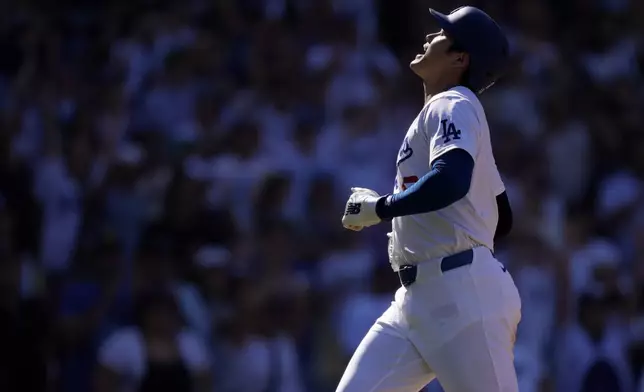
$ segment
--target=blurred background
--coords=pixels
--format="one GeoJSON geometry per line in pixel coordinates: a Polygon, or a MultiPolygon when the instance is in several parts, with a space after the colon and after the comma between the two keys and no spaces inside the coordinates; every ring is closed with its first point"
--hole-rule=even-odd
{"type": "MultiPolygon", "coordinates": [[[[387,193],[393,188],[396,154],[407,128],[423,104],[422,86],[407,66],[434,27],[428,24],[427,7],[446,12],[463,4],[447,0],[277,0],[89,1],[28,2],[3,0],[0,27],[0,391],[110,392],[122,391],[333,392],[351,354],[373,321],[387,308],[399,283],[388,265],[384,224],[359,233],[343,231],[339,221],[352,184],[387,193]]],[[[515,53],[510,75],[482,96],[490,124],[495,152],[515,213],[515,230],[496,250],[513,275],[523,298],[523,316],[516,348],[516,364],[522,392],[644,391],[640,376],[644,362],[644,185],[644,84],[644,2],[637,0],[472,0],[504,25],[515,53]]]]}

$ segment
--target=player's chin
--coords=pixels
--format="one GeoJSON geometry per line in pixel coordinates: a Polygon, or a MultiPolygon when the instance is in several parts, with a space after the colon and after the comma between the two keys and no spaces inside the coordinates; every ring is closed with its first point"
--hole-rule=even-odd
{"type": "Polygon", "coordinates": [[[425,65],[426,60],[425,55],[421,54],[419,54],[410,62],[409,66],[411,70],[419,76],[421,72],[425,65]]]}

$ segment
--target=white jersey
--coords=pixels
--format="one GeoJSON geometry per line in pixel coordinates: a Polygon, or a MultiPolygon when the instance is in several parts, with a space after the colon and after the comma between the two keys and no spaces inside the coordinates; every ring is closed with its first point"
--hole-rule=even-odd
{"type": "Polygon", "coordinates": [[[468,152],[475,161],[469,192],[464,198],[441,210],[422,214],[393,218],[389,249],[390,260],[395,271],[400,266],[446,256],[477,246],[484,246],[493,251],[495,230],[498,222],[496,199],[505,189],[493,156],[488,125],[482,105],[474,93],[467,88],[459,86],[431,97],[409,128],[397,157],[397,173],[394,193],[401,192],[429,172],[431,163],[446,152],[459,148],[468,152]]]}

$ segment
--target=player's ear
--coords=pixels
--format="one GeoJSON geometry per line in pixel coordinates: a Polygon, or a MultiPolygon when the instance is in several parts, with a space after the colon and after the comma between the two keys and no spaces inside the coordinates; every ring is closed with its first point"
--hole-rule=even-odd
{"type": "Polygon", "coordinates": [[[470,59],[469,55],[465,52],[455,52],[454,55],[453,62],[453,66],[456,68],[467,68],[469,65],[470,59]]]}

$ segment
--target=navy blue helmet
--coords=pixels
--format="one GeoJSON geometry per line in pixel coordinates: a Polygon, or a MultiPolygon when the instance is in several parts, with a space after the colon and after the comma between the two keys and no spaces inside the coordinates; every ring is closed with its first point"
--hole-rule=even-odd
{"type": "Polygon", "coordinates": [[[507,38],[496,22],[489,15],[475,7],[465,6],[456,9],[447,15],[440,13],[433,9],[428,10],[437,21],[439,25],[448,36],[452,38],[457,48],[469,54],[470,60],[468,79],[469,86],[474,91],[479,94],[494,84],[504,73],[509,61],[509,46],[507,38]]]}

